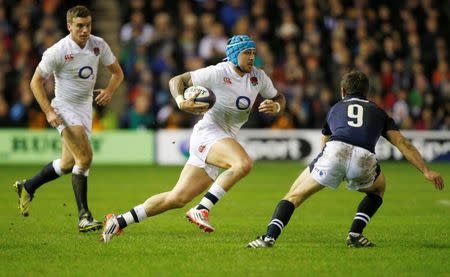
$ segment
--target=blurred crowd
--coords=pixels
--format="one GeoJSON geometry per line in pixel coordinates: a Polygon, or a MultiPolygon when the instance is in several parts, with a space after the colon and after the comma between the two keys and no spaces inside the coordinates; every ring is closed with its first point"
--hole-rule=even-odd
{"type": "MultiPolygon", "coordinates": [[[[30,88],[30,82],[35,69],[39,62],[44,51],[62,38],[67,35],[66,28],[66,11],[71,7],[79,3],[84,4],[90,1],[52,0],[22,0],[14,1],[0,0],[0,119],[0,127],[13,127],[48,128],[46,119],[35,99],[30,88]]],[[[50,98],[54,98],[54,82],[53,77],[47,80],[45,86],[50,98]]]]}
{"type": "MultiPolygon", "coordinates": [[[[250,34],[257,44],[256,66],[262,68],[272,79],[276,88],[287,97],[287,111],[279,118],[254,112],[245,126],[252,128],[320,128],[329,109],[340,97],[339,82],[344,73],[357,68],[369,76],[371,87],[369,98],[387,111],[402,129],[432,130],[450,130],[450,70],[449,66],[450,20],[450,0],[417,0],[387,1],[351,0],[261,0],[255,1],[227,0],[221,1],[207,0],[197,1],[131,0],[118,2],[121,10],[120,53],[115,53],[124,69],[127,102],[123,109],[109,113],[99,112],[94,125],[98,129],[108,125],[102,122],[113,115],[116,128],[190,128],[199,117],[180,112],[169,94],[168,81],[172,76],[219,62],[225,57],[225,49],[228,37],[235,34],[250,34]]],[[[46,127],[45,118],[34,100],[29,87],[31,75],[44,50],[65,35],[65,12],[71,1],[46,1],[20,0],[9,6],[0,0],[0,121],[0,126],[46,127]]],[[[48,90],[51,95],[53,82],[48,80],[48,90]]]]}

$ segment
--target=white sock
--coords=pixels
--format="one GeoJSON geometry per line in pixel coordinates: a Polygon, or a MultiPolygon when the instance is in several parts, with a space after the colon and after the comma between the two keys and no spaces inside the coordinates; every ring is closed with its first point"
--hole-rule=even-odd
{"type": "Polygon", "coordinates": [[[138,220],[141,221],[147,218],[147,213],[146,215],[145,209],[143,204],[137,206],[133,209],[135,210],[138,217],[138,220]]]}
{"type": "Polygon", "coordinates": [[[147,215],[144,208],[143,204],[142,204],[135,207],[131,210],[130,211],[123,214],[122,215],[123,219],[126,221],[127,225],[129,225],[133,223],[137,223],[140,222],[146,218],[147,218],[147,215]]]}
{"type": "Polygon", "coordinates": [[[74,165],[73,170],[72,168],[72,173],[78,175],[83,175],[87,177],[89,174],[89,169],[83,170],[85,169],[83,169],[77,165],[74,165]]]}
{"type": "Polygon", "coordinates": [[[226,194],[226,191],[219,185],[215,183],[214,183],[202,199],[199,204],[200,205],[208,209],[209,210],[226,194]]]}
{"type": "Polygon", "coordinates": [[[57,159],[52,162],[52,165],[55,171],[55,173],[59,175],[60,176],[64,175],[64,171],[63,173],[60,166],[60,163],[61,159],[57,159]]]}

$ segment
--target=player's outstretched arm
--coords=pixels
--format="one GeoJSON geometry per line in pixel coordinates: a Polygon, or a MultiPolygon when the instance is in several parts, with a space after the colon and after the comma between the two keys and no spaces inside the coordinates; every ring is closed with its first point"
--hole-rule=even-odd
{"type": "Polygon", "coordinates": [[[404,155],[406,159],[423,173],[424,177],[434,184],[437,189],[442,190],[444,186],[444,182],[442,177],[439,173],[428,168],[426,164],[421,155],[415,146],[397,130],[388,130],[387,133],[387,137],[390,142],[399,149],[400,152],[404,155]]]}
{"type": "Polygon", "coordinates": [[[107,67],[111,74],[110,80],[108,86],[104,89],[97,89],[93,91],[99,94],[95,97],[95,100],[97,104],[102,106],[106,105],[111,101],[113,93],[114,93],[119,86],[123,80],[124,76],[123,72],[117,60],[114,63],[108,66],[107,67]]]}
{"type": "Polygon", "coordinates": [[[275,114],[280,114],[284,111],[286,103],[286,101],[284,95],[278,92],[276,96],[275,97],[271,99],[267,99],[262,102],[261,103],[258,108],[259,112],[275,114]]]}
{"type": "Polygon", "coordinates": [[[32,78],[30,85],[32,91],[43,112],[45,113],[47,121],[52,127],[56,127],[63,123],[62,119],[55,111],[51,105],[44,88],[44,84],[45,78],[41,74],[38,68],[37,68],[32,78]]]}
{"type": "Polygon", "coordinates": [[[169,82],[169,86],[172,97],[174,98],[180,110],[195,114],[203,114],[208,110],[209,104],[205,103],[195,103],[194,100],[199,94],[199,92],[194,95],[189,99],[184,99],[183,94],[185,90],[189,87],[193,85],[190,72],[187,72],[180,75],[173,77],[169,82]]]}

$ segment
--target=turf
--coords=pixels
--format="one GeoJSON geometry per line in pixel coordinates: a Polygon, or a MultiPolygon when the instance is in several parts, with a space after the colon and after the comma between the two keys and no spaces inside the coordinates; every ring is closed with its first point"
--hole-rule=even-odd
{"type": "MultiPolygon", "coordinates": [[[[337,191],[325,190],[312,197],[296,212],[273,249],[245,249],[246,243],[262,233],[276,205],[304,165],[290,162],[274,163],[257,162],[251,173],[225,196],[212,212],[211,220],[217,231],[207,235],[184,219],[184,213],[189,207],[168,212],[126,229],[124,233],[108,244],[100,243],[99,233],[79,234],[76,228],[77,220],[75,203],[68,175],[44,186],[37,192],[28,218],[19,217],[16,196],[11,187],[16,178],[32,176],[39,168],[35,166],[0,166],[0,268],[0,276],[110,276],[114,275],[135,276],[322,276],[448,276],[450,269],[450,197],[448,187],[439,193],[409,164],[401,162],[382,162],[382,168],[387,178],[388,186],[383,205],[366,230],[365,235],[378,245],[372,249],[350,249],[345,246],[346,234],[362,194],[348,191],[342,185],[337,191]]],[[[90,206],[96,217],[101,218],[108,212],[121,213],[142,202],[150,195],[170,189],[178,177],[180,167],[137,166],[119,167],[93,166],[89,180],[89,194],[90,206]]],[[[449,164],[441,163],[431,167],[443,173],[448,186],[450,178],[449,164]]],[[[196,204],[199,196],[189,206],[196,204]]]]}

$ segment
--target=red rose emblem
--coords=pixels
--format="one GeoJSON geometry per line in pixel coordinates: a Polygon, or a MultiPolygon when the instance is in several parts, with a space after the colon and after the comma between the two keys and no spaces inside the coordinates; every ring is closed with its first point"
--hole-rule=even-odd
{"type": "Polygon", "coordinates": [[[225,77],[223,78],[224,84],[228,85],[232,85],[231,79],[229,77],[225,77]]]}
{"type": "Polygon", "coordinates": [[[254,86],[258,85],[258,79],[257,78],[253,76],[253,77],[250,78],[250,83],[251,81],[252,86],[254,86]]]}
{"type": "Polygon", "coordinates": [[[201,153],[203,153],[206,147],[206,145],[201,145],[198,147],[198,151],[201,153]]]}

